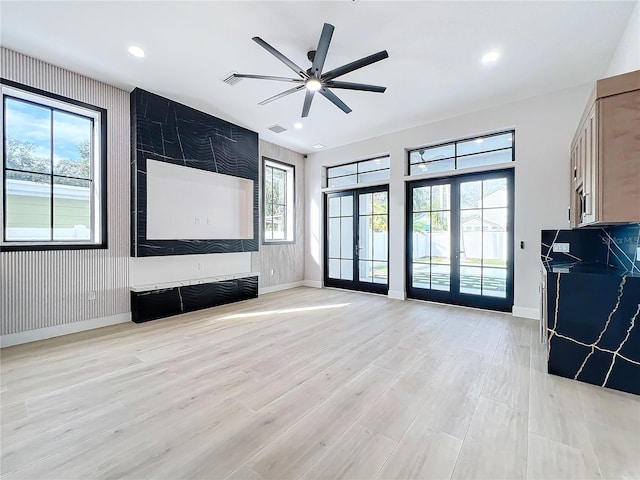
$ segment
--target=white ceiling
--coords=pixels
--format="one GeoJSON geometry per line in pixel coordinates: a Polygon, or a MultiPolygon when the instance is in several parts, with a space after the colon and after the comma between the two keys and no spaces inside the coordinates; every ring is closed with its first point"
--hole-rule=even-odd
{"type": "Polygon", "coordinates": [[[255,130],[262,138],[303,153],[315,151],[310,147],[320,142],[329,148],[499,104],[589,82],[603,76],[634,5],[634,1],[502,2],[419,2],[346,0],[310,2],[130,1],[123,2],[1,1],[0,44],[130,91],[135,85],[255,130]],[[386,48],[390,58],[348,74],[339,80],[385,85],[386,94],[338,90],[334,91],[354,110],[348,116],[317,94],[302,130],[292,128],[300,118],[304,95],[302,91],[261,107],[257,103],[292,86],[286,83],[244,79],[232,87],[221,81],[232,71],[279,76],[296,75],[250,39],[259,36],[304,68],[309,66],[305,52],[315,49],[324,21],[336,26],[326,62],[325,71],[386,48]],[[494,66],[481,65],[480,56],[492,49],[499,49],[503,56],[494,66]],[[133,58],[126,49],[134,43],[146,51],[145,59],[133,58]],[[278,135],[266,129],[275,123],[290,129],[278,135]]]}

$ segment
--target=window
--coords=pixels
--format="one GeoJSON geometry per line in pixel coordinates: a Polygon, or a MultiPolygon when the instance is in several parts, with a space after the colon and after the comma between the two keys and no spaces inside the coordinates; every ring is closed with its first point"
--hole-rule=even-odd
{"type": "Polygon", "coordinates": [[[481,136],[409,151],[409,175],[417,175],[429,173],[440,172],[506,163],[515,160],[513,147],[515,132],[511,131],[481,136]]]}
{"type": "Polygon", "coordinates": [[[371,183],[383,181],[389,179],[390,158],[386,156],[333,167],[327,168],[327,187],[332,188],[367,183],[371,183]]]}
{"type": "Polygon", "coordinates": [[[106,110],[11,82],[2,79],[3,133],[2,205],[3,211],[1,250],[93,248],[106,248],[106,110]]]}
{"type": "Polygon", "coordinates": [[[294,242],[295,221],[294,202],[295,168],[291,165],[286,164],[270,159],[264,158],[263,181],[263,243],[290,243],[294,242]]]}

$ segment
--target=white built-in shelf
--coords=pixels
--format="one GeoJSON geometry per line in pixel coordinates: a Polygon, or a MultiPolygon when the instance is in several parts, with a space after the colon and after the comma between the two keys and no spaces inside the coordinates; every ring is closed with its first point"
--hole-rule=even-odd
{"type": "Polygon", "coordinates": [[[130,286],[130,290],[133,292],[142,292],[195,285],[210,283],[249,277],[259,276],[260,272],[245,272],[247,273],[230,274],[211,277],[168,282],[163,282],[152,284],[130,286]]]}

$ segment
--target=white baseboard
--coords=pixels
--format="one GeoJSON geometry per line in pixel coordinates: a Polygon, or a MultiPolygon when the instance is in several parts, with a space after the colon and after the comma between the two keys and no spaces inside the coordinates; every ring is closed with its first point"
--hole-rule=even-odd
{"type": "Polygon", "coordinates": [[[322,288],[323,286],[321,281],[304,280],[303,282],[303,286],[311,287],[316,288],[322,288]]]}
{"type": "Polygon", "coordinates": [[[520,307],[514,306],[512,310],[512,316],[527,318],[536,320],[540,320],[540,313],[539,309],[535,308],[520,307]]]}
{"type": "Polygon", "coordinates": [[[393,291],[389,290],[388,293],[388,298],[393,299],[401,300],[405,300],[406,296],[404,291],[393,291]]]}
{"type": "Polygon", "coordinates": [[[293,282],[265,287],[259,289],[259,295],[266,294],[278,291],[295,288],[303,286],[304,282],[302,281],[293,282]]]}
{"type": "Polygon", "coordinates": [[[7,347],[65,335],[107,326],[131,321],[131,312],[81,321],[33,330],[0,336],[0,347],[7,347]]]}

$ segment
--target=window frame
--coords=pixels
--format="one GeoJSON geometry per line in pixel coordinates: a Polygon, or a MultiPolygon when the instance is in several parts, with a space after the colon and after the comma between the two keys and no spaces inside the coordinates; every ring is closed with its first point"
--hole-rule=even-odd
{"type": "Polygon", "coordinates": [[[371,183],[378,183],[383,184],[388,183],[390,179],[390,164],[391,162],[390,155],[386,154],[347,163],[328,166],[326,168],[325,174],[326,184],[325,189],[344,189],[353,188],[361,185],[366,186],[371,183]],[[359,171],[359,165],[363,163],[389,158],[389,167],[370,170],[362,172],[359,171]],[[360,182],[360,176],[368,173],[379,172],[381,171],[389,171],[389,176],[387,179],[383,179],[373,182],[360,182]],[[353,173],[331,177],[329,175],[329,170],[336,168],[345,167],[351,165],[355,165],[357,170],[353,173]],[[356,176],[356,182],[332,187],[329,184],[331,179],[346,177],[350,177],[351,176],[356,176]]]}
{"type": "MultiPolygon", "coordinates": [[[[6,79],[0,77],[0,83],[2,106],[1,126],[2,134],[2,176],[0,183],[0,200],[3,219],[0,223],[0,252],[19,251],[69,250],[108,249],[107,186],[107,110],[103,108],[6,79]],[[12,98],[56,111],[92,119],[93,123],[92,133],[91,188],[91,240],[80,240],[16,241],[6,240],[7,203],[6,175],[7,170],[6,133],[6,98],[12,98]]],[[[53,171],[49,173],[42,173],[52,179],[56,176],[53,171]]],[[[52,214],[51,221],[53,226],[54,218],[52,214]]]]}
{"type": "Polygon", "coordinates": [[[263,245],[296,244],[296,214],[295,201],[296,197],[295,174],[295,165],[263,156],[262,159],[262,176],[261,183],[262,191],[261,214],[261,236],[263,245]],[[266,199],[267,195],[266,186],[266,175],[267,167],[277,169],[285,172],[285,224],[285,239],[266,239],[266,231],[266,199]]]}
{"type": "Polygon", "coordinates": [[[429,175],[444,176],[455,175],[465,173],[471,169],[479,169],[479,171],[496,168],[504,168],[504,166],[515,162],[515,153],[516,133],[514,128],[483,134],[479,134],[450,141],[426,145],[406,150],[406,176],[411,178],[415,177],[420,178],[421,175],[429,175]],[[484,150],[468,154],[458,154],[458,144],[480,139],[484,139],[497,136],[505,135],[511,133],[511,146],[494,149],[484,150]],[[494,163],[475,167],[465,167],[459,168],[458,163],[459,159],[471,156],[500,151],[505,151],[511,149],[511,160],[507,162],[494,163]],[[453,145],[455,155],[436,160],[423,162],[411,163],[411,154],[415,152],[449,146],[453,145]],[[449,170],[438,170],[433,172],[415,173],[411,174],[411,167],[418,165],[427,165],[430,163],[445,160],[453,160],[454,164],[454,168],[449,170]]]}

